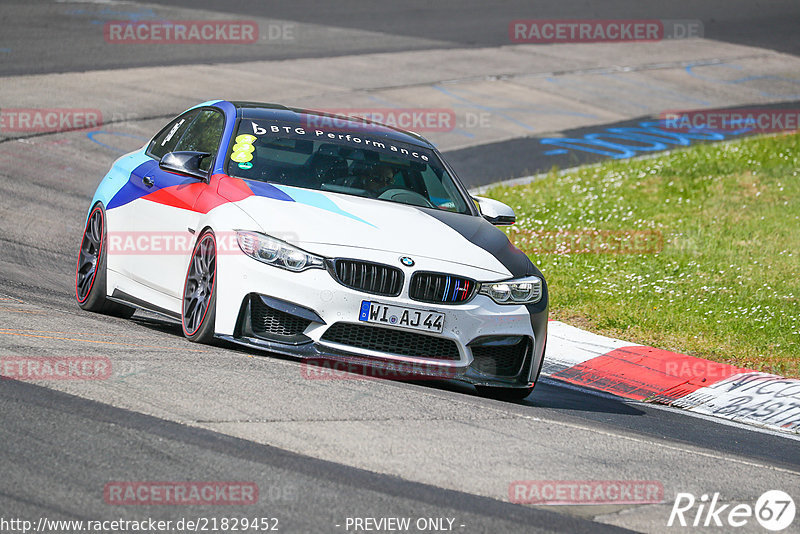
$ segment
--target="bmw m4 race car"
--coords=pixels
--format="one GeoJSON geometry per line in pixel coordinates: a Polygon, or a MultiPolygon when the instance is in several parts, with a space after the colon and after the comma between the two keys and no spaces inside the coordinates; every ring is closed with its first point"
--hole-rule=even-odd
{"type": "Polygon", "coordinates": [[[88,212],[76,270],[76,299],[84,310],[130,317],[138,307],[179,320],[188,340],[206,343],[218,339],[296,357],[365,363],[380,368],[408,371],[411,375],[457,379],[474,385],[485,395],[517,400],[531,393],[539,374],[545,350],[548,313],[548,288],[540,271],[496,226],[514,223],[514,212],[502,202],[471,196],[435,147],[419,135],[363,120],[262,103],[211,101],[194,106],[170,122],[145,146],[118,159],[98,187],[88,212]]]}

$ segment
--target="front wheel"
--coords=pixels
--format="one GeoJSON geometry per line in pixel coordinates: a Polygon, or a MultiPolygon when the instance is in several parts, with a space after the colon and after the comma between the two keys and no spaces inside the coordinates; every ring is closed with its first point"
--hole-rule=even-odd
{"type": "Polygon", "coordinates": [[[101,205],[97,204],[89,214],[83,235],[76,270],[75,296],[79,306],[84,310],[126,318],[130,317],[136,312],[134,308],[111,301],[106,298],[106,263],[107,251],[105,246],[106,240],[105,213],[101,205]]]}
{"type": "Polygon", "coordinates": [[[520,401],[525,399],[534,391],[534,387],[516,388],[483,386],[475,386],[479,395],[503,401],[520,401]]]}
{"type": "Polygon", "coordinates": [[[182,326],[184,334],[190,341],[202,343],[209,343],[213,341],[215,320],[216,302],[216,244],[215,237],[212,231],[208,230],[201,235],[196,244],[190,260],[185,283],[182,308],[182,326]]]}

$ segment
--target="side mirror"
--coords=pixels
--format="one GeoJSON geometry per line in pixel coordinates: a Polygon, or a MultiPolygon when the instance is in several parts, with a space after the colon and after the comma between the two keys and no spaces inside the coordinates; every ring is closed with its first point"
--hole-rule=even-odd
{"type": "Polygon", "coordinates": [[[516,221],[516,217],[512,208],[503,203],[493,199],[475,196],[473,198],[477,204],[482,216],[488,221],[494,225],[498,226],[513,225],[516,221]]]}
{"type": "Polygon", "coordinates": [[[164,170],[170,172],[193,177],[203,180],[208,178],[208,171],[203,171],[200,167],[201,162],[204,158],[212,156],[210,153],[191,151],[179,151],[175,152],[170,152],[164,155],[160,160],[159,167],[164,170]]]}

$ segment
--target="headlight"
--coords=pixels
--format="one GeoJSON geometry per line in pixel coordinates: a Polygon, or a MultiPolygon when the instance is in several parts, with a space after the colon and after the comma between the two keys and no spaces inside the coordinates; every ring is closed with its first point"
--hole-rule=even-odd
{"type": "Polygon", "coordinates": [[[267,235],[248,231],[236,231],[238,245],[245,254],[261,262],[291,271],[301,271],[312,268],[324,268],[324,262],[323,258],[306,252],[294,246],[267,235]]]}
{"type": "Polygon", "coordinates": [[[498,304],[525,304],[538,302],[542,296],[542,281],[539,277],[533,276],[529,277],[499,282],[482,283],[479,290],[479,294],[488,296],[498,304]]]}

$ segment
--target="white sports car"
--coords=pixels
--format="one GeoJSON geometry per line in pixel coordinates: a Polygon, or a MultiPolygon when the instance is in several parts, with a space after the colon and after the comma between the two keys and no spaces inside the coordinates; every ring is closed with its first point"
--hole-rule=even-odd
{"type": "Polygon", "coordinates": [[[76,299],[84,310],[129,316],[139,307],[180,320],[187,339],[208,343],[215,338],[283,354],[343,362],[364,361],[377,368],[405,370],[416,376],[451,378],[471,383],[483,393],[499,398],[520,399],[530,394],[540,371],[545,350],[548,313],[548,290],[541,272],[495,226],[514,223],[514,211],[497,201],[470,196],[434,146],[416,134],[361,120],[262,103],[209,101],[189,109],[170,122],[145,146],[118,159],[97,189],[89,210],[76,269],[76,299]]]}

